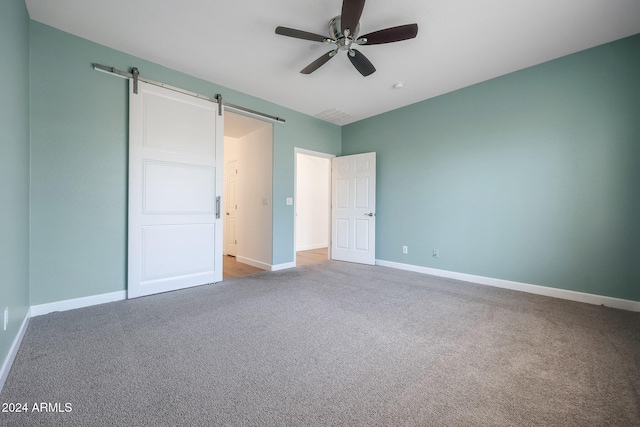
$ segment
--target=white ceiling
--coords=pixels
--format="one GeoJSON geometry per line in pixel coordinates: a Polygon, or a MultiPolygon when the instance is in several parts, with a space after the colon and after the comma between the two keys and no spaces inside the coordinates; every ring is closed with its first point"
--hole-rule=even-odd
{"type": "Polygon", "coordinates": [[[326,111],[337,109],[350,114],[346,119],[333,121],[339,124],[349,123],[614,40],[640,33],[640,0],[367,0],[361,20],[361,34],[392,26],[416,22],[420,28],[416,39],[386,45],[364,46],[359,48],[377,68],[377,72],[364,78],[353,68],[344,52],[310,75],[302,75],[298,71],[331,49],[327,45],[275,35],[278,24],[327,36],[328,21],[340,13],[342,0],[66,0],[25,0],[32,19],[101,44],[284,106],[314,116],[326,111]],[[395,82],[404,82],[404,89],[392,89],[395,82]]]}

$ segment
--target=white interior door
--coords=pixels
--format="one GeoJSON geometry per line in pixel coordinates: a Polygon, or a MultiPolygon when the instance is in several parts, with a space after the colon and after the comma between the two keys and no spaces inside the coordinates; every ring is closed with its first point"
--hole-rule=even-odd
{"type": "Polygon", "coordinates": [[[376,153],[364,153],[364,154],[336,157],[332,159],[332,236],[331,259],[374,265],[375,261],[375,202],[376,180],[376,153]]]}
{"type": "Polygon", "coordinates": [[[222,192],[223,120],[218,114],[217,104],[138,81],[138,93],[134,94],[130,87],[129,187],[128,240],[128,298],[175,290],[222,280],[222,221],[219,217],[219,203],[216,199],[222,192]]]}
{"type": "Polygon", "coordinates": [[[226,163],[226,177],[225,184],[226,188],[225,195],[225,228],[224,232],[225,238],[224,246],[226,255],[237,256],[237,221],[238,201],[237,197],[238,185],[238,160],[233,160],[226,163]]]}

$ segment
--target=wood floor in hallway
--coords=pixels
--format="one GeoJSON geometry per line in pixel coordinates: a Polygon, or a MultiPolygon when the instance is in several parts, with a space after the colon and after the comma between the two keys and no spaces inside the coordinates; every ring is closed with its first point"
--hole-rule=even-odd
{"type": "Polygon", "coordinates": [[[299,266],[317,264],[328,260],[328,248],[321,248],[317,249],[302,251],[298,251],[296,254],[296,265],[299,266]]]}
{"type": "MultiPolygon", "coordinates": [[[[263,271],[262,269],[236,261],[236,257],[230,256],[223,256],[223,279],[245,276],[263,271]]],[[[322,248],[304,251],[298,251],[296,254],[296,260],[297,266],[316,264],[328,260],[328,248],[322,248]]]]}

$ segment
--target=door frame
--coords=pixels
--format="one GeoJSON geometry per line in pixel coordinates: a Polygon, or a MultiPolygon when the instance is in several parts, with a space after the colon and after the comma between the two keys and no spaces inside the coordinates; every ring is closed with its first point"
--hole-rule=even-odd
{"type": "MultiPolygon", "coordinates": [[[[230,194],[229,179],[229,165],[231,162],[235,162],[236,175],[235,180],[236,188],[234,189],[236,192],[236,200],[237,202],[238,170],[238,157],[228,162],[226,156],[223,160],[223,203],[221,207],[221,213],[223,217],[223,256],[231,256],[236,257],[237,255],[237,205],[233,208],[234,214],[233,218],[236,222],[233,226],[233,231],[236,238],[232,248],[230,247],[229,234],[231,231],[231,214],[229,213],[232,208],[229,205],[231,201],[229,199],[230,194]],[[233,254],[229,253],[229,249],[233,249],[233,254]]],[[[227,151],[226,140],[225,143],[225,156],[227,155],[227,151]]]]}
{"type": "Polygon", "coordinates": [[[296,237],[297,229],[297,192],[298,170],[298,154],[308,155],[309,156],[327,159],[329,160],[329,180],[328,184],[329,188],[329,197],[327,201],[328,223],[328,259],[331,259],[331,237],[332,233],[331,220],[331,180],[332,176],[331,169],[331,159],[337,157],[336,155],[300,148],[294,146],[294,202],[293,206],[294,210],[293,257],[293,265],[297,266],[297,252],[296,248],[297,236],[296,237]]]}

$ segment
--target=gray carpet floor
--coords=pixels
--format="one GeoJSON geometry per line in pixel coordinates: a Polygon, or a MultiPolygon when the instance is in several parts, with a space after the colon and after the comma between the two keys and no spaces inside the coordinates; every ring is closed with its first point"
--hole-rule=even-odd
{"type": "Polygon", "coordinates": [[[275,426],[430,426],[636,426],[640,425],[640,314],[378,267],[329,262],[318,265],[227,280],[218,284],[32,318],[0,398],[0,402],[48,403],[71,404],[71,412],[0,414],[1,425],[140,426],[275,426]]]}

